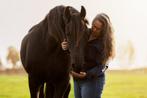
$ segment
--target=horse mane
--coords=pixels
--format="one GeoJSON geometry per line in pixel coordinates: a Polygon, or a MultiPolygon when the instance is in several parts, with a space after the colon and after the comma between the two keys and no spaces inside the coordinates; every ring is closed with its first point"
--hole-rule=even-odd
{"type": "MultiPolygon", "coordinates": [[[[38,27],[39,28],[43,31],[42,32],[45,39],[47,35],[48,37],[48,35],[53,37],[57,42],[62,42],[63,40],[64,37],[65,39],[65,30],[66,20],[65,22],[66,18],[65,20],[66,17],[64,13],[66,7],[69,7],[71,15],[79,13],[76,9],[70,6],[66,6],[60,5],[61,6],[57,6],[51,9],[44,19],[39,23],[32,27],[29,31],[30,32],[35,29],[35,31],[38,27]]],[[[74,26],[69,28],[73,30],[74,30],[73,28],[79,27],[78,21],[76,19],[72,19],[76,22],[73,23],[76,23],[72,25],[74,26]]],[[[89,22],[85,19],[84,21],[87,23],[89,22]]]]}
{"type": "Polygon", "coordinates": [[[58,41],[61,41],[63,37],[62,33],[63,35],[65,31],[65,29],[64,31],[65,25],[63,18],[63,15],[65,7],[66,6],[61,6],[63,5],[59,6],[54,7],[56,8],[51,9],[49,13],[46,17],[47,24],[48,26],[47,25],[48,31],[46,31],[58,41]]]}

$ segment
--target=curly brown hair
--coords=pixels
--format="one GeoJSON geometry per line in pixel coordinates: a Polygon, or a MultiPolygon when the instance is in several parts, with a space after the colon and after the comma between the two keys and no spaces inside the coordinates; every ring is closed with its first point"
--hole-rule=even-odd
{"type": "Polygon", "coordinates": [[[102,50],[103,56],[103,61],[102,59],[103,64],[107,63],[109,60],[110,59],[114,57],[114,45],[113,32],[112,25],[110,19],[107,14],[103,13],[101,13],[97,15],[94,19],[92,23],[93,25],[94,21],[96,21],[97,20],[101,22],[103,25],[102,29],[100,33],[100,36],[97,37],[100,38],[102,40],[101,43],[100,43],[103,48],[103,52],[102,50]]]}

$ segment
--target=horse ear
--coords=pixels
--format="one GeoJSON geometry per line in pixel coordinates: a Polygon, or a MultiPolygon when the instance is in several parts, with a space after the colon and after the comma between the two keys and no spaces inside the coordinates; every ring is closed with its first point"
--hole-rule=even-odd
{"type": "Polygon", "coordinates": [[[67,22],[69,22],[71,16],[70,12],[70,8],[71,7],[67,6],[64,11],[65,18],[67,19],[67,22]]]}
{"type": "Polygon", "coordinates": [[[85,18],[86,14],[86,10],[85,10],[84,6],[81,6],[81,13],[80,14],[82,18],[85,18]]]}

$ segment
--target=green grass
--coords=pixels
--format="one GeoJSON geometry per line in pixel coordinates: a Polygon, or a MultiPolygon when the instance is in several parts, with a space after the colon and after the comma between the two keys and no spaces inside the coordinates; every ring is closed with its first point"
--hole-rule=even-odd
{"type": "Polygon", "coordinates": [[[29,98],[29,91],[27,83],[27,76],[23,75],[0,75],[0,98],[29,98]]]}
{"type": "Polygon", "coordinates": [[[147,73],[137,72],[137,73],[133,71],[131,72],[127,72],[127,71],[125,72],[117,72],[111,73],[109,74],[108,72],[106,79],[106,83],[105,88],[103,94],[103,98],[147,98],[147,73]]]}
{"type": "MultiPolygon", "coordinates": [[[[106,84],[103,93],[102,98],[147,98],[147,73],[143,73],[139,72],[138,73],[134,72],[108,72],[106,75],[106,84]]],[[[27,80],[27,75],[0,75],[0,98],[29,98],[29,92],[27,80]]],[[[73,87],[73,82],[72,84],[72,89],[70,93],[70,97],[68,98],[74,98],[73,87]]]]}

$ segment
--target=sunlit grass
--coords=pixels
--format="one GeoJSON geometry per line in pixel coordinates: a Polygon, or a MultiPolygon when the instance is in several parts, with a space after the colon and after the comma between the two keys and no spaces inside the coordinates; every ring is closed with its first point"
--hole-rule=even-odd
{"type": "Polygon", "coordinates": [[[103,98],[147,98],[147,73],[137,72],[139,73],[131,72],[116,72],[114,73],[108,73],[107,75],[105,88],[103,94],[103,98]]]}
{"type": "Polygon", "coordinates": [[[23,75],[9,75],[11,76],[7,75],[1,75],[0,78],[0,98],[29,98],[29,92],[27,82],[27,76],[23,75]]]}
{"type": "MultiPolygon", "coordinates": [[[[140,73],[132,72],[127,72],[123,71],[125,72],[110,72],[106,73],[106,84],[104,89],[103,96],[102,98],[147,98],[147,73],[138,72],[140,73]]],[[[28,84],[27,75],[0,75],[0,98],[29,98],[29,91],[28,84]]],[[[74,98],[73,88],[73,84],[71,79],[71,81],[72,87],[69,98],[74,98]]]]}

